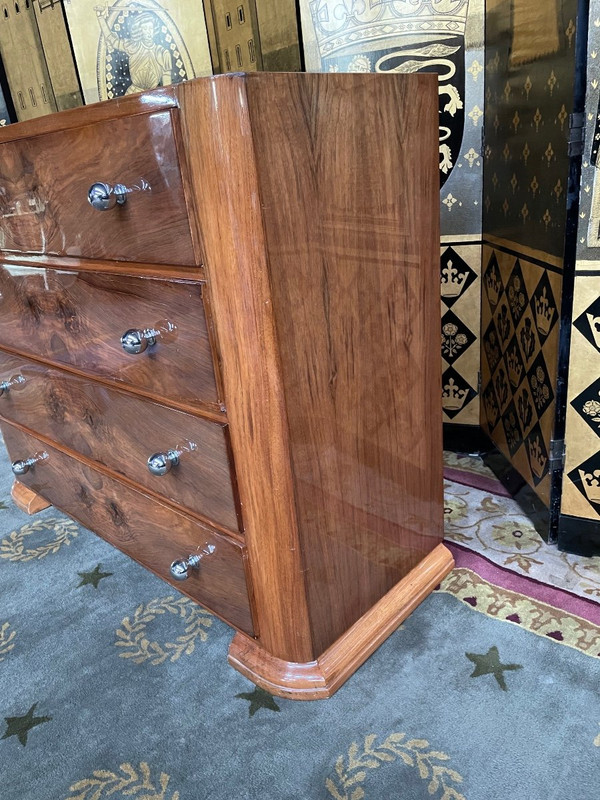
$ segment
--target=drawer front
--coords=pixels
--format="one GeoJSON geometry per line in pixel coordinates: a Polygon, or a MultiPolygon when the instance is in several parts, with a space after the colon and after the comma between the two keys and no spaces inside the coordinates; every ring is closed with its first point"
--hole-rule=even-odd
{"type": "Polygon", "coordinates": [[[5,423],[2,432],[12,461],[36,455],[47,455],[18,480],[72,517],[238,628],[253,635],[249,596],[244,569],[245,548],[231,539],[171,508],[106,476],[5,423]],[[191,570],[187,580],[179,582],[170,579],[170,564],[175,560],[206,551],[198,569],[191,570]]]}
{"type": "Polygon", "coordinates": [[[111,120],[64,131],[0,144],[0,249],[37,254],[123,260],[147,263],[195,264],[188,217],[173,132],[171,112],[164,111],[111,120]],[[96,182],[124,185],[134,191],[125,195],[125,203],[104,211],[95,210],[88,200],[88,190],[96,182]]]}
{"type": "Polygon", "coordinates": [[[164,397],[179,402],[216,404],[218,399],[210,345],[201,294],[201,285],[81,272],[2,266],[0,270],[0,344],[55,363],[74,367],[89,374],[144,390],[160,398],[164,397]],[[163,332],[155,344],[137,355],[130,355],[123,350],[120,340],[123,333],[130,329],[147,329],[155,327],[163,332]]]}
{"type": "Polygon", "coordinates": [[[0,417],[20,424],[92,459],[220,525],[237,531],[238,525],[226,425],[208,421],[55,369],[0,351],[0,381],[12,384],[0,394],[0,417]],[[151,454],[170,451],[180,452],[179,461],[163,476],[152,475],[146,462],[151,454]]]}

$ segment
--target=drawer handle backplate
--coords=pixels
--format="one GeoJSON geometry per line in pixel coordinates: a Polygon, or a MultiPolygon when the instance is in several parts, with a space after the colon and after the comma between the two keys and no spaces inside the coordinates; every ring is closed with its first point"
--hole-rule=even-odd
{"type": "Polygon", "coordinates": [[[19,375],[13,377],[8,380],[2,381],[0,383],[0,396],[1,396],[8,392],[12,387],[25,383],[26,378],[25,380],[24,376],[19,374],[19,375]]]}
{"type": "Polygon", "coordinates": [[[122,335],[120,340],[123,350],[127,353],[131,355],[142,353],[149,347],[155,346],[159,338],[165,342],[174,341],[177,337],[177,326],[168,320],[163,320],[148,328],[142,329],[137,329],[133,328],[128,330],[122,335]]]}
{"type": "Polygon", "coordinates": [[[111,186],[110,184],[102,182],[96,182],[88,189],[88,200],[94,209],[101,211],[109,210],[118,205],[122,206],[126,203],[127,195],[134,192],[147,191],[151,190],[150,184],[142,178],[140,184],[128,187],[120,183],[111,186]]]}
{"type": "Polygon", "coordinates": [[[25,459],[20,459],[13,462],[11,466],[13,473],[18,476],[25,474],[37,464],[49,458],[48,453],[43,452],[41,453],[37,453],[33,456],[25,459]]]}
{"type": "Polygon", "coordinates": [[[198,569],[202,558],[213,553],[216,549],[214,545],[206,544],[202,551],[196,554],[189,555],[186,559],[180,559],[173,562],[170,566],[170,571],[171,575],[175,580],[182,581],[187,579],[190,575],[190,570],[194,569],[198,569]]]}

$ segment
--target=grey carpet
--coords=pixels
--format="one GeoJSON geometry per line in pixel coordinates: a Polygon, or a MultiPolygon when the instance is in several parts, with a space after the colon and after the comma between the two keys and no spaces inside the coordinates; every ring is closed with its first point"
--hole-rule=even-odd
{"type": "Polygon", "coordinates": [[[11,505],[9,467],[0,466],[0,583],[0,797],[4,800],[126,800],[308,800],[415,799],[459,800],[597,800],[600,792],[600,660],[475,611],[448,594],[436,593],[427,599],[331,700],[305,703],[272,698],[261,692],[225,663],[232,631],[113,548],[52,509],[30,518],[11,505]],[[495,647],[501,663],[520,666],[498,672],[505,690],[492,672],[477,675],[477,660],[492,664],[495,647]],[[67,538],[55,551],[46,546],[62,534],[67,538]]]}

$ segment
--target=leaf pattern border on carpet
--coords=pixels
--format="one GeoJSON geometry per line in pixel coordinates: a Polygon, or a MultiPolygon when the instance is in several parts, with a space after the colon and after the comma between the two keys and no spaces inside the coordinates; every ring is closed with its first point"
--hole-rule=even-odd
{"type": "Polygon", "coordinates": [[[188,598],[170,595],[162,598],[156,598],[145,604],[141,604],[136,608],[132,618],[125,616],[116,632],[115,646],[126,649],[119,653],[120,657],[130,659],[136,664],[148,662],[152,665],[159,665],[166,661],[175,662],[183,655],[192,655],[197,641],[206,641],[208,636],[206,629],[211,627],[213,619],[211,614],[188,598]],[[180,617],[185,623],[184,633],[176,637],[175,641],[162,644],[147,637],[147,627],[158,616],[167,613],[180,617]]]}
{"type": "Polygon", "coordinates": [[[421,779],[429,781],[427,788],[429,796],[444,800],[467,800],[451,783],[462,784],[463,778],[457,771],[439,762],[447,762],[451,758],[445,753],[431,749],[430,742],[425,739],[408,738],[406,733],[392,732],[380,744],[376,745],[377,734],[366,735],[361,752],[357,743],[352,741],[346,757],[340,755],[336,760],[334,771],[325,781],[326,790],[334,800],[362,800],[367,796],[362,785],[368,776],[368,771],[399,760],[406,766],[416,768],[421,779]]]}

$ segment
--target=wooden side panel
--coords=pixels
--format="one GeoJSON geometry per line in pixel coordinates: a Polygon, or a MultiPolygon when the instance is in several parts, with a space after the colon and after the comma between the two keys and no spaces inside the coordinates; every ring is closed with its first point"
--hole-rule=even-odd
{"type": "Polygon", "coordinates": [[[240,544],[174,509],[120,483],[11,426],[3,424],[3,435],[12,460],[46,454],[46,458],[19,478],[20,482],[132,557],[167,581],[172,582],[169,570],[171,562],[193,554],[210,552],[201,559],[199,570],[193,570],[187,580],[173,583],[176,588],[210,609],[236,627],[252,636],[253,632],[249,595],[245,577],[245,549],[240,544]]]}
{"type": "Polygon", "coordinates": [[[223,377],[254,589],[261,644],[274,656],[290,661],[305,662],[313,659],[304,589],[304,576],[297,533],[287,425],[263,235],[262,220],[250,127],[246,107],[244,76],[221,77],[179,87],[183,131],[193,182],[193,199],[202,226],[205,268],[223,364],[223,377]]]}
{"type": "Polygon", "coordinates": [[[439,273],[437,89],[435,76],[273,75],[247,78],[248,109],[251,119],[289,433],[296,500],[315,650],[321,653],[442,541],[442,463],[439,343],[439,273]]]}

